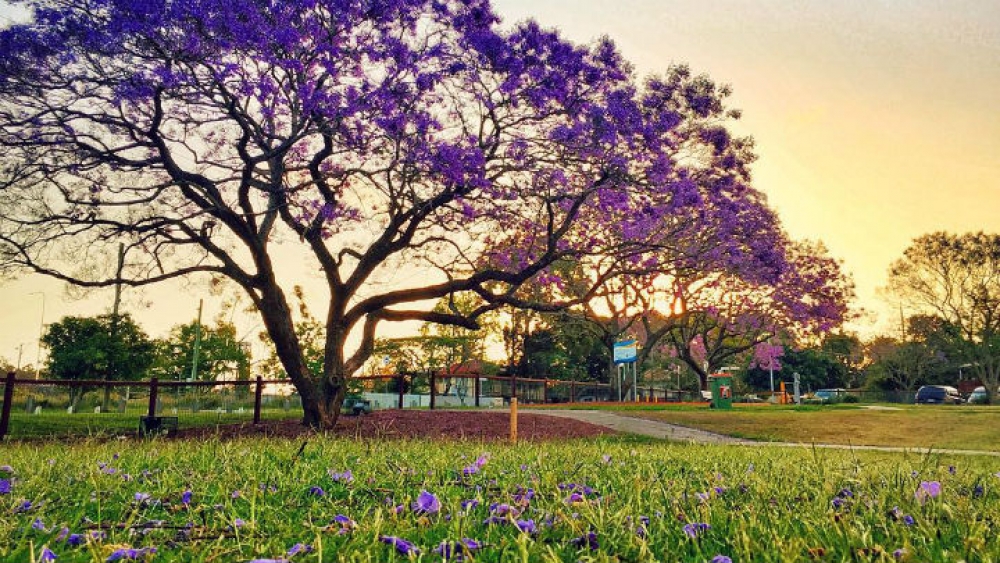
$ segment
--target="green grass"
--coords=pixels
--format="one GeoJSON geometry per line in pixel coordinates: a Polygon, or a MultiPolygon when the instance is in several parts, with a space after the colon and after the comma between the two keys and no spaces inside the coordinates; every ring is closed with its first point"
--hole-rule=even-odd
{"type": "Polygon", "coordinates": [[[0,479],[7,479],[11,491],[0,498],[0,561],[38,561],[44,545],[58,556],[57,563],[106,561],[117,549],[155,548],[154,561],[206,562],[285,558],[297,543],[311,548],[289,558],[294,563],[326,561],[442,561],[432,550],[443,542],[469,538],[486,545],[465,560],[486,562],[569,561],[597,562],[710,561],[719,554],[738,562],[817,561],[894,561],[893,551],[900,549],[906,562],[995,561],[999,560],[1000,460],[991,457],[890,454],[685,445],[622,439],[515,446],[461,442],[360,442],[317,437],[308,441],[88,442],[77,445],[13,444],[0,451],[0,479]],[[534,521],[537,533],[521,533],[511,517],[497,517],[497,524],[486,524],[493,503],[505,503],[521,511],[517,519],[534,521]],[[440,512],[419,515],[411,507],[423,490],[439,498],[440,512]],[[400,537],[421,549],[421,555],[404,556],[379,538],[400,537]],[[485,452],[489,459],[478,473],[463,476],[462,470],[485,452]],[[940,483],[940,496],[920,499],[921,483],[940,483]],[[104,537],[84,539],[79,547],[66,543],[70,533],[88,538],[93,531],[104,537]],[[352,471],[350,483],[334,482],[329,472],[352,471]],[[683,530],[688,524],[708,525],[692,539],[683,530]],[[352,519],[354,526],[335,523],[338,514],[352,519]],[[589,547],[586,533],[593,532],[596,550],[589,547]],[[475,508],[462,508],[467,499],[479,502],[475,508]]]}
{"type": "Polygon", "coordinates": [[[855,405],[789,407],[775,406],[756,406],[723,411],[700,407],[665,407],[624,410],[623,414],[642,417],[750,439],[770,441],[959,449],[995,451],[1000,445],[1000,408],[981,406],[941,406],[883,405],[897,410],[874,410],[855,405]]]}
{"type": "MultiPolygon", "coordinates": [[[[134,435],[138,432],[139,418],[147,414],[146,409],[131,409],[125,413],[96,413],[86,412],[70,414],[62,411],[48,411],[36,415],[19,412],[14,412],[11,417],[9,438],[14,440],[27,439],[75,437],[89,437],[125,435],[134,435]]],[[[234,412],[229,413],[216,411],[184,412],[174,415],[168,412],[159,413],[164,416],[178,416],[178,428],[202,427],[253,421],[252,407],[242,413],[234,412]]],[[[266,420],[298,419],[302,417],[301,408],[296,407],[288,410],[280,409],[262,409],[261,418],[266,420]]]]}

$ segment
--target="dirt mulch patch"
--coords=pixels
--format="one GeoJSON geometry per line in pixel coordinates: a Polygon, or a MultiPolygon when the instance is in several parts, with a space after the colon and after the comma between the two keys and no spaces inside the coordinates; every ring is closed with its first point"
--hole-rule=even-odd
{"type": "MultiPolygon", "coordinates": [[[[379,410],[367,415],[357,416],[342,416],[333,431],[325,433],[331,436],[362,439],[442,439],[488,441],[509,440],[509,414],[505,412],[392,410],[379,410]]],[[[591,437],[616,434],[612,429],[570,419],[536,414],[518,414],[518,440],[537,441],[591,437]]],[[[182,439],[212,437],[227,439],[246,437],[265,437],[294,438],[310,435],[315,432],[296,421],[269,421],[260,425],[244,424],[180,429],[175,436],[182,439]]]]}

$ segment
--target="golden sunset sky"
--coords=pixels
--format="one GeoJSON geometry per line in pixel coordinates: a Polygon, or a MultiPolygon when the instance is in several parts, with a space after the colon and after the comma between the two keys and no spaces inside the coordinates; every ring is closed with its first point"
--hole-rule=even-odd
{"type": "MultiPolygon", "coordinates": [[[[641,77],[680,62],[734,88],[732,104],[745,112],[738,131],[755,137],[759,155],[753,183],[767,194],[791,236],[823,241],[857,283],[858,305],[871,313],[854,327],[864,336],[897,328],[900,314],[881,301],[876,289],[885,283],[887,268],[916,236],[938,230],[1000,232],[1000,3],[995,0],[798,0],[493,0],[507,25],[530,17],[578,42],[589,42],[605,34],[613,39],[641,77]]],[[[66,300],[59,283],[30,277],[0,285],[0,356],[16,363],[19,345],[23,344],[23,364],[35,362],[43,296],[31,292],[44,291],[46,324],[69,314],[93,315],[110,309],[111,292],[98,293],[83,301],[66,300]]],[[[206,319],[212,319],[221,299],[209,297],[203,287],[172,287],[146,293],[140,307],[138,295],[127,296],[128,308],[152,336],[162,336],[170,326],[194,319],[199,296],[206,296],[206,319]]],[[[0,26],[24,16],[0,0],[0,26]]],[[[249,329],[256,321],[247,316],[241,320],[249,329]]]]}

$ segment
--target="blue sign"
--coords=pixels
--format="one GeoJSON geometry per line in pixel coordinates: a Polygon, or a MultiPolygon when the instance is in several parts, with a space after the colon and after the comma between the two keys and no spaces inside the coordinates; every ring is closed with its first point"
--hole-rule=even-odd
{"type": "Polygon", "coordinates": [[[633,338],[632,340],[624,341],[615,343],[613,349],[614,364],[633,363],[637,361],[638,343],[633,338]]]}

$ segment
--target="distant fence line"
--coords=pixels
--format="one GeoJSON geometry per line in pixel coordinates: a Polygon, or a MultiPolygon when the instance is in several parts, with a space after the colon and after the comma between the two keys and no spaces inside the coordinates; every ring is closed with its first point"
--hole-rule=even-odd
{"type": "MultiPolygon", "coordinates": [[[[213,407],[220,413],[234,414],[248,412],[251,387],[253,391],[252,422],[260,424],[263,404],[279,402],[287,411],[295,397],[264,395],[267,387],[293,391],[291,379],[203,381],[182,381],[153,379],[144,381],[17,379],[13,372],[0,382],[4,386],[2,412],[0,416],[0,441],[9,434],[11,414],[16,404],[30,414],[64,409],[71,413],[88,411],[145,414],[140,420],[140,432],[147,420],[159,420],[165,412],[174,415],[173,423],[176,427],[176,416],[180,411],[212,412],[213,407]],[[92,396],[85,401],[80,391],[103,389],[114,391],[116,395],[112,404],[92,396]]],[[[604,383],[464,374],[445,375],[431,374],[385,374],[353,377],[348,380],[349,392],[382,397],[393,397],[391,401],[378,401],[381,408],[405,408],[409,397],[409,407],[482,406],[484,398],[493,406],[503,405],[516,396],[523,403],[609,401],[614,398],[612,385],[604,383]]],[[[649,387],[639,390],[638,399],[649,401],[681,400],[688,394],[649,387]]]]}

